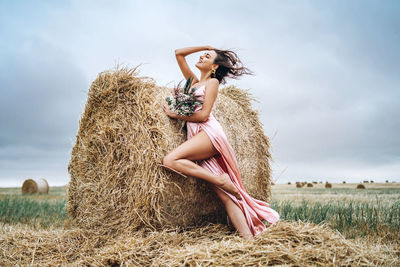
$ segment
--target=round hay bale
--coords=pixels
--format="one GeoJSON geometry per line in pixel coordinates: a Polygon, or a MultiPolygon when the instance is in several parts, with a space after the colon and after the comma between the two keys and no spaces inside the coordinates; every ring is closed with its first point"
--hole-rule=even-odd
{"type": "Polygon", "coordinates": [[[49,186],[46,180],[42,178],[37,180],[29,179],[25,180],[22,186],[22,190],[21,188],[23,194],[43,193],[46,193],[46,195],[49,191],[49,186]]]}
{"type": "Polygon", "coordinates": [[[341,182],[344,184],[346,184],[346,181],[341,182]]]}
{"type": "Polygon", "coordinates": [[[296,183],[296,188],[302,188],[303,186],[303,184],[301,183],[296,183]]]}
{"type": "Polygon", "coordinates": [[[308,187],[313,187],[313,184],[312,183],[308,183],[307,186],[308,187]]]}
{"type": "MultiPolygon", "coordinates": [[[[154,79],[147,77],[139,77],[137,67],[132,69],[124,68],[100,73],[89,89],[87,102],[81,118],[75,144],[72,150],[68,170],[71,178],[68,187],[67,210],[79,227],[95,230],[102,234],[116,234],[133,231],[142,227],[154,229],[185,227],[214,222],[226,223],[226,213],[225,208],[209,184],[203,180],[192,177],[184,177],[168,170],[161,165],[163,157],[186,140],[185,122],[169,118],[160,107],[171,93],[171,88],[156,86],[154,79]]],[[[250,107],[252,98],[249,93],[234,86],[227,86],[219,90],[218,96],[213,108],[213,114],[221,124],[235,152],[244,188],[254,198],[270,202],[270,166],[269,139],[265,136],[257,112],[250,107]]]]}
{"type": "Polygon", "coordinates": [[[365,185],[361,184],[358,184],[357,187],[357,189],[366,189],[365,185]]]}
{"type": "Polygon", "coordinates": [[[332,184],[328,182],[327,183],[326,181],[325,188],[332,188],[332,184]]]}
{"type": "Polygon", "coordinates": [[[291,185],[291,182],[288,182],[288,185],[291,185]]]}

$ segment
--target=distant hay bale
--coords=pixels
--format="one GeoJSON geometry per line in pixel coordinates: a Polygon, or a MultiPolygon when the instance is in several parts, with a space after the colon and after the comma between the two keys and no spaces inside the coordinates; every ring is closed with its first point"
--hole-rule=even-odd
{"type": "Polygon", "coordinates": [[[370,183],[374,183],[373,179],[372,181],[371,179],[370,183]]]}
{"type": "Polygon", "coordinates": [[[344,184],[346,184],[346,181],[341,182],[344,184]]]}
{"type": "Polygon", "coordinates": [[[369,183],[369,181],[365,180],[364,179],[363,183],[369,183]]]}
{"type": "Polygon", "coordinates": [[[325,183],[325,188],[332,188],[332,184],[328,182],[325,183]]]}
{"type": "Polygon", "coordinates": [[[36,180],[30,179],[25,180],[23,184],[21,189],[23,194],[43,193],[46,193],[46,195],[49,191],[49,187],[48,183],[45,179],[41,178],[36,180]]]}
{"type": "Polygon", "coordinates": [[[312,183],[308,183],[307,186],[308,187],[313,187],[313,184],[312,183]]]}
{"type": "Polygon", "coordinates": [[[313,181],[312,183],[314,184],[318,184],[317,181],[313,181]]]}
{"type": "Polygon", "coordinates": [[[389,183],[388,179],[387,181],[386,179],[385,183],[389,183]]]}
{"type": "Polygon", "coordinates": [[[288,182],[288,185],[291,185],[291,182],[288,182]]]}
{"type": "Polygon", "coordinates": [[[301,183],[296,183],[296,187],[298,188],[302,188],[303,186],[303,184],[301,183]]]}
{"type": "Polygon", "coordinates": [[[366,189],[365,185],[361,184],[358,184],[357,187],[357,189],[366,189]]]}
{"type": "MultiPolygon", "coordinates": [[[[93,229],[104,234],[116,234],[133,231],[142,227],[156,229],[195,226],[210,222],[226,223],[226,213],[225,208],[209,184],[203,180],[192,177],[185,177],[169,171],[162,166],[163,157],[186,140],[185,122],[169,118],[160,107],[165,101],[165,97],[171,95],[171,88],[156,86],[154,79],[147,77],[138,77],[137,67],[132,69],[123,68],[100,73],[89,89],[87,102],[79,123],[79,128],[68,167],[69,177],[67,210],[80,228],[93,229]]],[[[221,124],[236,155],[244,187],[251,196],[260,200],[270,202],[270,165],[269,140],[264,134],[257,112],[251,106],[252,97],[248,92],[231,85],[220,89],[212,113],[221,124]]]]}

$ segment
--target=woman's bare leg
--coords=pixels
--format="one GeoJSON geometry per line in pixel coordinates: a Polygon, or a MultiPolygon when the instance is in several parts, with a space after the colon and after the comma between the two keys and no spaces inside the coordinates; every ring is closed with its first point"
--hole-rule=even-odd
{"type": "Polygon", "coordinates": [[[193,162],[193,160],[200,160],[207,159],[219,153],[215,148],[208,136],[204,131],[201,131],[191,138],[183,143],[163,158],[163,166],[173,171],[202,179],[215,185],[219,186],[239,199],[241,199],[238,189],[233,184],[228,175],[225,174],[217,175],[193,162]]]}
{"type": "Polygon", "coordinates": [[[226,209],[227,213],[235,228],[239,233],[239,234],[242,238],[247,239],[249,240],[254,238],[248,225],[245,217],[243,212],[239,206],[227,195],[217,187],[216,186],[212,186],[212,187],[217,194],[219,198],[220,198],[226,209]]]}

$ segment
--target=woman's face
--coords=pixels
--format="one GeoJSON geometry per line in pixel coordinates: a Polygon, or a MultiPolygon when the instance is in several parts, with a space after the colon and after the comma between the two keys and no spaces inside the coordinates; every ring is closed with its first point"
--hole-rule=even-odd
{"type": "MultiPolygon", "coordinates": [[[[214,60],[217,56],[217,53],[213,50],[206,50],[203,55],[200,56],[199,60],[196,64],[195,66],[200,69],[205,70],[207,71],[212,69],[214,60]]],[[[214,70],[216,67],[217,66],[214,66],[214,70]]]]}

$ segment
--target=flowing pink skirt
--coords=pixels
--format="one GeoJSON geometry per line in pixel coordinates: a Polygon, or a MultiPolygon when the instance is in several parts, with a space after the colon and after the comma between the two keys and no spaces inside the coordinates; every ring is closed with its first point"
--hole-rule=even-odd
{"type": "Polygon", "coordinates": [[[214,146],[218,150],[220,154],[205,160],[197,161],[198,164],[213,173],[219,175],[224,173],[228,173],[233,183],[240,193],[242,198],[240,201],[233,195],[220,188],[224,192],[239,206],[244,213],[248,224],[253,236],[255,236],[263,232],[267,228],[261,220],[265,220],[274,225],[279,219],[279,215],[276,211],[269,207],[269,203],[255,199],[248,195],[243,187],[235,155],[220,124],[211,113],[208,120],[205,122],[200,123],[192,122],[187,122],[187,139],[189,139],[202,130],[206,132],[214,146]]]}

